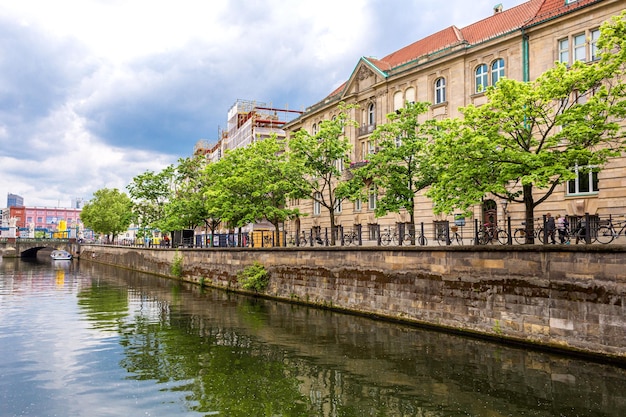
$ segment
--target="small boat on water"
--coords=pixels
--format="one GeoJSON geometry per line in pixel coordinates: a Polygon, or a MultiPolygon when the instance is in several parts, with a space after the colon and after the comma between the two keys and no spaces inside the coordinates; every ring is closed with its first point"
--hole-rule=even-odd
{"type": "Polygon", "coordinates": [[[53,260],[71,260],[72,258],[72,254],[64,250],[54,250],[50,255],[53,260]]]}

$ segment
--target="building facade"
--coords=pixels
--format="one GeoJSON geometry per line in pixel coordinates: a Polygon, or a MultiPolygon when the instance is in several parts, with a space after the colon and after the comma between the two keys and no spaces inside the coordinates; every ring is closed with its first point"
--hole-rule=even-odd
{"type": "Polygon", "coordinates": [[[22,237],[50,237],[56,233],[62,232],[68,235],[64,237],[77,237],[78,233],[83,231],[84,227],[80,217],[81,209],[77,208],[61,208],[13,206],[2,211],[2,225],[5,230],[12,222],[17,227],[18,235],[22,237]]]}
{"type": "MultiPolygon", "coordinates": [[[[370,137],[377,125],[387,122],[386,115],[397,110],[407,102],[431,102],[426,119],[441,119],[461,116],[459,108],[472,104],[479,105],[486,103],[485,89],[503,77],[524,81],[534,80],[558,61],[570,63],[574,60],[591,61],[598,59],[596,43],[601,24],[624,9],[622,0],[531,0],[508,10],[497,6],[491,15],[464,28],[449,27],[394,52],[381,59],[361,57],[347,81],[320,102],[309,107],[303,115],[284,127],[288,133],[303,129],[313,133],[321,121],[332,119],[340,102],[359,105],[350,115],[359,125],[346,128],[345,133],[353,145],[350,157],[353,164],[366,161],[370,153],[375,152],[375,145],[370,137]]],[[[550,198],[539,207],[535,216],[550,212],[578,216],[588,213],[596,216],[621,215],[626,211],[626,158],[614,158],[601,172],[581,172],[576,180],[560,185],[550,198]]],[[[409,221],[407,213],[391,214],[378,218],[374,217],[375,198],[361,202],[343,201],[335,223],[345,227],[374,225],[389,227],[409,221]]],[[[524,217],[524,205],[497,201],[488,197],[482,204],[474,207],[473,218],[483,220],[488,216],[495,222],[508,216],[519,224],[524,217]]],[[[313,202],[301,200],[293,203],[306,215],[286,224],[286,231],[294,233],[302,229],[329,227],[329,219],[313,202]]],[[[422,194],[417,197],[415,210],[416,222],[432,226],[443,220],[454,222],[455,216],[434,215],[431,201],[422,194]]]]}

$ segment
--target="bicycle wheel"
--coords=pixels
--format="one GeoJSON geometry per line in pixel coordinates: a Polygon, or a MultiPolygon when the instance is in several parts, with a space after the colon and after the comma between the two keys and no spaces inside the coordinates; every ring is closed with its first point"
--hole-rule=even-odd
{"type": "Polygon", "coordinates": [[[606,226],[602,226],[597,229],[596,239],[599,243],[603,244],[607,244],[613,241],[614,237],[613,230],[610,228],[606,226]]]}
{"type": "Polygon", "coordinates": [[[421,246],[426,246],[428,242],[426,237],[425,236],[420,234],[421,235],[418,235],[416,239],[416,243],[417,243],[421,246]]]}
{"type": "Polygon", "coordinates": [[[442,234],[438,234],[435,239],[440,246],[443,245],[447,245],[447,241],[446,237],[444,233],[440,233],[442,234]]]}
{"type": "Polygon", "coordinates": [[[457,232],[456,231],[451,239],[451,242],[459,245],[463,245],[463,240],[459,233],[457,232]]]}
{"type": "Polygon", "coordinates": [[[504,230],[499,230],[495,233],[497,233],[497,239],[499,243],[503,245],[507,245],[509,243],[508,239],[509,237],[508,233],[504,230]]]}
{"type": "Polygon", "coordinates": [[[525,244],[526,242],[526,230],[524,229],[516,229],[513,236],[515,240],[518,244],[525,244]]]}
{"type": "Polygon", "coordinates": [[[381,244],[384,246],[388,246],[390,243],[392,239],[391,235],[387,233],[381,236],[381,244]]]}
{"type": "Polygon", "coordinates": [[[491,238],[489,233],[486,231],[482,230],[478,232],[477,237],[478,244],[483,245],[485,245],[489,243],[491,238]]]}

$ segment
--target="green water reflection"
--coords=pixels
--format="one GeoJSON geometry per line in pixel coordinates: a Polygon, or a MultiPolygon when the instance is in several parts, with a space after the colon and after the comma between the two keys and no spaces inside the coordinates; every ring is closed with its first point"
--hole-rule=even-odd
{"type": "Polygon", "coordinates": [[[115,333],[122,354],[114,366],[124,370],[124,380],[151,383],[156,391],[170,393],[190,415],[251,416],[544,416],[626,416],[626,373],[622,368],[487,343],[476,340],[272,301],[243,297],[108,267],[83,263],[76,275],[78,312],[93,330],[115,333]]]}

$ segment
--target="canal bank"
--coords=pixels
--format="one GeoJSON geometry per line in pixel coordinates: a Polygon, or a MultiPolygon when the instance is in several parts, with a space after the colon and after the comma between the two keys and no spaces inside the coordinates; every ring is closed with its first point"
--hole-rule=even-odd
{"type": "Polygon", "coordinates": [[[270,272],[270,283],[264,295],[288,301],[320,306],[480,336],[605,359],[626,364],[626,246],[588,246],[568,247],[534,246],[507,247],[409,248],[275,248],[149,249],[109,246],[86,245],[81,248],[81,261],[93,261],[234,291],[243,291],[236,275],[255,262],[261,263],[270,272]]]}

